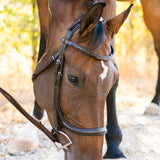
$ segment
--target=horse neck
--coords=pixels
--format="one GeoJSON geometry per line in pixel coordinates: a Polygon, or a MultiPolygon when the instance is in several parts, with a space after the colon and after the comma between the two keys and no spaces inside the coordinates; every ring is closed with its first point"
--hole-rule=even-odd
{"type": "Polygon", "coordinates": [[[159,11],[160,4],[159,0],[147,1],[149,0],[141,0],[141,2],[143,10],[146,10],[144,11],[149,13],[147,14],[152,14],[152,12],[154,12],[157,8],[159,11]]]}
{"type": "Polygon", "coordinates": [[[149,4],[147,0],[140,0],[142,5],[143,10],[148,8],[150,4],[150,2],[149,4]]]}
{"type": "Polygon", "coordinates": [[[148,0],[140,0],[142,5],[147,5],[151,3],[148,3],[148,0]]]}
{"type": "Polygon", "coordinates": [[[48,47],[48,51],[47,51],[49,56],[53,54],[54,51],[56,51],[60,48],[61,44],[61,43],[60,39],[65,36],[68,27],[75,22],[78,18],[86,13],[87,9],[87,4],[88,0],[84,0],[68,1],[60,0],[56,0],[48,5],[50,5],[50,19],[48,43],[47,49],[48,47]]]}

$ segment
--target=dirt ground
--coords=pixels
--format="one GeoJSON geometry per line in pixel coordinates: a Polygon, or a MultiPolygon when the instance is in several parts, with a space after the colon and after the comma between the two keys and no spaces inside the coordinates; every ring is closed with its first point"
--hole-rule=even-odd
{"type": "MultiPolygon", "coordinates": [[[[119,70],[123,70],[123,72],[120,72],[120,79],[119,86],[117,94],[117,107],[119,123],[122,130],[123,136],[123,140],[121,144],[121,149],[124,153],[128,160],[159,160],[160,154],[160,111],[158,110],[156,111],[157,115],[143,115],[144,111],[148,106],[154,94],[154,90],[156,82],[156,71],[157,69],[155,64],[151,67],[145,67],[137,73],[130,71],[130,65],[125,63],[124,65],[121,65],[119,70]],[[126,77],[126,73],[124,77],[124,72],[128,73],[126,77]]],[[[51,141],[44,136],[39,130],[38,135],[40,142],[38,146],[34,151],[27,153],[22,153],[16,156],[10,155],[7,151],[8,144],[14,139],[19,131],[27,122],[25,118],[10,104],[0,95],[0,160],[54,160],[63,160],[63,152],[57,152],[54,146],[51,141]]],[[[0,85],[6,89],[18,100],[21,105],[25,107],[28,112],[30,112],[32,108],[34,100],[32,90],[32,83],[29,77],[27,81],[22,78],[17,80],[12,80],[18,77],[13,77],[8,83],[4,77],[3,78],[0,85]]],[[[50,127],[47,121],[44,122],[46,126],[50,127]]],[[[106,150],[106,146],[104,143],[104,151],[106,150]]]]}

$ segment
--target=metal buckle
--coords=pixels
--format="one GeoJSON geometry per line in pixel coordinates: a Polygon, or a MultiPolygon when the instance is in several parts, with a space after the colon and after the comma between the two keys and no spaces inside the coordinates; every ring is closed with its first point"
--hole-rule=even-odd
{"type": "Polygon", "coordinates": [[[57,149],[57,151],[59,151],[63,149],[63,150],[67,151],[68,150],[67,147],[73,144],[72,143],[72,142],[68,135],[61,131],[58,131],[58,133],[62,135],[67,139],[67,143],[63,145],[61,144],[59,145],[55,143],[55,145],[57,149]]]}

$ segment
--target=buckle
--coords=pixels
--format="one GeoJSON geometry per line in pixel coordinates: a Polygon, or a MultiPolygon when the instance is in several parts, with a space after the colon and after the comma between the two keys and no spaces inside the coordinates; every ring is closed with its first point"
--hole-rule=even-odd
{"type": "Polygon", "coordinates": [[[61,131],[58,131],[57,133],[62,135],[67,139],[67,143],[63,145],[61,144],[57,144],[55,141],[55,145],[57,149],[57,151],[63,150],[62,149],[66,151],[68,150],[67,147],[73,144],[72,143],[72,142],[68,135],[61,131]]]}

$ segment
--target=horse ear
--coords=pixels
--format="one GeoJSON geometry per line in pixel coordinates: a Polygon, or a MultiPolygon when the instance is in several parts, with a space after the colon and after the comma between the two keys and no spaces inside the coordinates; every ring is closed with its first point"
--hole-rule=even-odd
{"type": "Polygon", "coordinates": [[[104,8],[106,4],[104,3],[97,3],[91,7],[88,11],[86,15],[84,17],[81,22],[80,29],[80,34],[81,34],[91,25],[95,26],[98,22],[102,14],[103,8],[104,8]]]}
{"type": "Polygon", "coordinates": [[[124,22],[128,16],[132,6],[134,5],[132,4],[131,4],[128,9],[125,10],[125,11],[111,19],[106,22],[107,28],[108,30],[111,34],[111,38],[115,37],[114,36],[119,30],[121,26],[124,22]]]}

